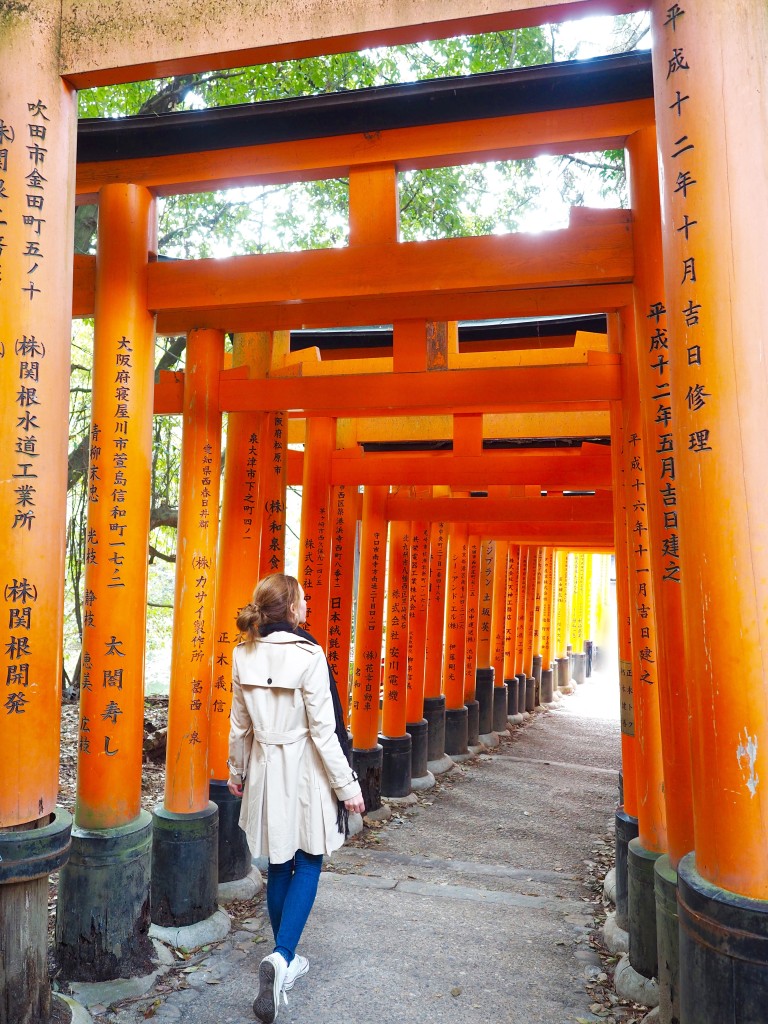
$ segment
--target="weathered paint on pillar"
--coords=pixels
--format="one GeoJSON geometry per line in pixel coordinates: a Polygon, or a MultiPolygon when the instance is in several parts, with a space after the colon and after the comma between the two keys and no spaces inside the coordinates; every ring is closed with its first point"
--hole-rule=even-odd
{"type": "Polygon", "coordinates": [[[259,579],[271,573],[284,572],[285,559],[286,505],[286,487],[288,418],[286,412],[268,413],[264,434],[264,441],[259,450],[259,486],[261,547],[259,569],[259,579]]]}
{"type": "Polygon", "coordinates": [[[559,549],[556,556],[556,588],[554,614],[555,620],[555,657],[560,658],[565,656],[567,640],[566,626],[567,620],[567,552],[559,549]]]}
{"type": "Polygon", "coordinates": [[[350,661],[353,608],[354,565],[359,499],[357,489],[335,484],[331,493],[331,518],[332,542],[329,593],[329,619],[327,657],[335,678],[338,691],[346,722],[349,716],[350,661]]]}
{"type": "Polygon", "coordinates": [[[468,537],[467,556],[466,613],[466,626],[464,672],[464,701],[475,700],[477,657],[478,623],[478,611],[480,583],[480,556],[481,540],[476,534],[468,537]]]}
{"type": "MultiPolygon", "coordinates": [[[[209,775],[213,779],[226,781],[229,773],[227,765],[232,684],[231,679],[232,649],[240,639],[235,620],[240,610],[249,601],[258,580],[260,557],[261,525],[259,483],[259,450],[265,442],[266,414],[262,412],[231,412],[227,416],[226,449],[216,571],[216,587],[214,633],[214,657],[209,749],[209,775]]],[[[252,377],[265,375],[269,366],[271,347],[271,333],[235,334],[233,341],[232,365],[247,367],[252,377]]]]}
{"type": "Polygon", "coordinates": [[[498,687],[504,686],[504,661],[506,630],[506,599],[508,560],[508,552],[509,544],[505,541],[496,541],[491,618],[491,663],[494,669],[494,685],[498,687]]]}
{"type": "MultiPolygon", "coordinates": [[[[669,855],[674,868],[694,846],[688,694],[690,682],[685,653],[681,579],[681,540],[675,475],[677,458],[672,424],[674,411],[665,306],[655,130],[647,129],[628,138],[635,266],[635,301],[636,353],[646,462],[655,485],[647,488],[649,538],[648,543],[655,598],[659,671],[658,675],[669,855]]],[[[706,402],[706,397],[691,400],[706,402]]]]}
{"type": "Polygon", "coordinates": [[[369,750],[376,748],[379,729],[379,696],[381,677],[382,635],[384,600],[387,526],[385,516],[385,506],[388,490],[386,486],[365,487],[362,506],[362,522],[356,620],[351,715],[351,726],[354,749],[369,750]]]}
{"type": "Polygon", "coordinates": [[[449,533],[447,563],[447,582],[445,628],[445,647],[443,665],[443,691],[445,695],[447,709],[458,709],[464,706],[465,659],[466,637],[466,601],[468,558],[468,538],[466,524],[452,524],[449,533]]]}
{"type": "Polygon", "coordinates": [[[383,678],[382,734],[387,737],[401,737],[405,735],[407,700],[408,614],[408,598],[410,547],[410,522],[393,521],[389,523],[387,591],[387,627],[385,643],[383,678]]]}
{"type": "Polygon", "coordinates": [[[0,706],[0,827],[27,823],[49,814],[56,804],[58,786],[67,473],[68,399],[72,274],[73,203],[77,107],[75,92],[58,76],[59,4],[4,5],[0,18],[0,226],[0,393],[5,411],[0,426],[0,592],[3,604],[0,616],[4,690],[0,706]]]}
{"type": "Polygon", "coordinates": [[[446,522],[431,523],[430,532],[430,579],[427,616],[425,669],[425,699],[441,696],[445,609],[446,600],[447,536],[448,531],[446,522]]]}
{"type": "Polygon", "coordinates": [[[495,555],[495,541],[483,537],[481,542],[479,575],[479,605],[477,651],[477,668],[489,668],[492,663],[492,638],[491,625],[495,555]]]}
{"type": "Polygon", "coordinates": [[[541,626],[541,639],[542,671],[548,670],[552,667],[553,657],[553,621],[555,608],[554,599],[554,584],[555,550],[550,547],[545,550],[541,626]]]}
{"type": "Polygon", "coordinates": [[[307,420],[303,473],[298,575],[303,587],[307,604],[307,629],[325,650],[327,644],[329,588],[330,582],[330,476],[331,460],[336,440],[336,423],[334,419],[323,417],[312,417],[307,420]]]}
{"type": "Polygon", "coordinates": [[[652,4],[654,74],[662,181],[662,207],[667,319],[670,347],[676,489],[684,548],[682,579],[693,762],[692,780],[697,871],[711,883],[745,896],[768,899],[768,692],[768,465],[764,442],[768,384],[764,352],[768,304],[763,261],[768,213],[766,127],[766,46],[768,11],[761,0],[729,5],[703,0],[695,5],[652,4]]]}
{"type": "Polygon", "coordinates": [[[124,826],[136,818],[140,810],[144,696],[144,658],[152,434],[154,350],[154,318],[146,308],[146,276],[148,256],[154,237],[154,200],[146,188],[117,184],[105,186],[100,192],[96,284],[92,413],[90,430],[89,497],[87,524],[76,822],[80,828],[103,829],[124,826]]]}
{"type": "Polygon", "coordinates": [[[425,653],[429,583],[429,524],[422,521],[414,521],[411,525],[411,547],[409,613],[408,656],[407,723],[419,722],[423,716],[424,692],[425,653]]]}
{"type": "Polygon", "coordinates": [[[221,417],[218,400],[219,375],[223,359],[224,336],[221,331],[203,330],[189,332],[186,351],[175,589],[164,804],[167,811],[184,814],[207,809],[209,797],[208,746],[212,701],[216,560],[219,520],[219,498],[221,467],[221,417]]]}
{"type": "Polygon", "coordinates": [[[534,656],[541,656],[542,652],[541,647],[541,624],[543,611],[544,593],[544,568],[546,556],[546,548],[540,547],[537,553],[537,569],[533,629],[532,648],[534,656]]]}
{"type": "Polygon", "coordinates": [[[512,679],[515,674],[515,659],[517,616],[517,606],[520,571],[520,545],[511,543],[508,547],[506,593],[504,656],[504,680],[512,679]]]}

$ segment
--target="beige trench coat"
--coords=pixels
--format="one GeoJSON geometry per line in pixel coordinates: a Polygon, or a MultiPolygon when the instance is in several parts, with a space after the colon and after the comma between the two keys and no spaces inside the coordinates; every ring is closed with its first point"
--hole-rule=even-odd
{"type": "Polygon", "coordinates": [[[336,798],[345,800],[360,796],[360,787],[335,735],[335,721],[326,660],[322,648],[289,632],[275,632],[259,640],[240,644],[234,649],[232,710],[229,744],[230,773],[245,780],[240,822],[254,857],[267,855],[271,863],[285,863],[300,849],[312,854],[329,854],[343,844],[344,836],[338,831],[336,798]]]}

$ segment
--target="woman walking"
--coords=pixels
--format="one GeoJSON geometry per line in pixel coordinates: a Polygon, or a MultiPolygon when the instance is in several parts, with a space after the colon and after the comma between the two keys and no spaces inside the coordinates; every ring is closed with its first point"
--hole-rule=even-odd
{"type": "Polygon", "coordinates": [[[310,969],[307,960],[295,951],[315,899],[323,856],[339,848],[345,839],[347,813],[364,811],[361,789],[348,760],[348,744],[339,702],[322,648],[299,626],[306,618],[306,601],[296,578],[275,573],[259,581],[250,604],[238,616],[237,627],[248,638],[234,649],[228,789],[243,800],[239,825],[245,830],[253,857],[268,855],[267,906],[275,941],[274,951],[262,960],[259,970],[259,992],[253,1004],[254,1014],[265,1024],[271,1024],[277,1017],[280,999],[310,969]]]}

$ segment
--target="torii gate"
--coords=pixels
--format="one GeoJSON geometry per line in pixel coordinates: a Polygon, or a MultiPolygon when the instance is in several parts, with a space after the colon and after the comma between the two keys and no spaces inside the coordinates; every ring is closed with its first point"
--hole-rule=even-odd
{"type": "MultiPolygon", "coordinates": [[[[755,0],[728,9],[712,0],[684,6],[652,3],[656,141],[651,118],[594,129],[590,137],[626,141],[632,176],[632,219],[610,214],[547,239],[462,239],[412,247],[396,242],[395,167],[502,152],[505,156],[579,144],[572,131],[533,115],[512,147],[501,123],[492,143],[446,145],[440,131],[418,130],[430,144],[416,153],[396,128],[355,149],[317,145],[304,167],[286,171],[287,151],[267,150],[265,177],[349,169],[351,242],[347,251],[241,258],[216,266],[153,264],[152,196],[180,182],[179,166],[152,159],[136,175],[83,182],[83,196],[99,188],[100,236],[96,267],[78,261],[73,310],[97,315],[91,464],[112,474],[107,486],[128,496],[130,516],[111,515],[95,481],[92,524],[94,594],[110,609],[95,616],[84,671],[103,689],[125,690],[120,708],[96,702],[84,716],[83,758],[98,735],[99,771],[84,773],[78,801],[80,849],[113,843],[120,857],[103,861],[102,893],[114,887],[119,862],[125,898],[139,904],[146,889],[149,824],[139,812],[135,739],[140,730],[143,622],[135,607],[145,581],[148,436],[153,404],[151,345],[154,330],[188,330],[195,371],[185,374],[185,411],[194,459],[186,460],[212,498],[217,469],[210,440],[221,412],[265,412],[264,437],[282,441],[284,413],[297,408],[318,420],[318,431],[307,430],[308,451],[334,448],[321,420],[397,413],[468,416],[454,437],[463,458],[478,459],[477,413],[558,408],[564,383],[580,401],[610,406],[622,662],[632,674],[635,722],[624,731],[625,812],[638,820],[639,838],[630,842],[630,878],[639,919],[653,903],[654,867],[662,918],[677,887],[680,918],[680,1019],[688,1023],[757,1019],[764,998],[766,913],[765,694],[733,682],[733,638],[740,637],[740,668],[750,680],[765,680],[767,480],[759,433],[768,383],[762,353],[765,296],[756,255],[766,219],[764,109],[766,10],[755,0]],[[608,313],[608,349],[595,361],[563,367],[479,365],[428,343],[427,322],[596,311],[608,313]],[[304,361],[293,365],[275,334],[268,379],[219,370],[214,335],[225,330],[279,332],[297,324],[296,298],[303,300],[299,322],[334,325],[396,320],[391,373],[336,374],[332,388],[304,361]],[[121,753],[133,757],[133,773],[112,786],[121,753]],[[115,743],[118,713],[125,747],[115,743]]],[[[284,5],[265,22],[198,4],[194,12],[166,0],[147,13],[129,0],[109,11],[44,1],[2,13],[0,93],[1,238],[0,380],[15,415],[6,421],[2,485],[6,669],[0,798],[2,949],[16,943],[17,919],[28,927],[37,967],[10,971],[0,1010],[48,1020],[50,993],[44,978],[45,877],[66,858],[70,823],[56,805],[59,665],[63,578],[67,379],[75,129],[74,88],[199,68],[225,67],[385,42],[533,24],[595,10],[588,0],[530,3],[525,0],[447,0],[432,9],[406,0],[393,12],[348,0],[330,31],[323,3],[284,5]]],[[[379,558],[387,483],[370,483],[363,518],[364,557],[379,558]]],[[[195,622],[213,622],[211,552],[198,551],[199,614],[195,622]]],[[[196,188],[226,177],[228,156],[186,164],[196,188]]],[[[648,930],[630,918],[638,971],[654,970],[648,930]]],[[[361,741],[376,740],[370,713],[360,720],[361,741]]],[[[644,6],[618,0],[600,7],[620,13],[644,6]]],[[[120,939],[140,939],[137,915],[120,939]]],[[[589,109],[581,142],[601,118],[589,109]]],[[[231,173],[242,181],[252,152],[231,173]]],[[[382,590],[372,608],[379,627],[382,590]]],[[[189,515],[206,520],[202,504],[189,515]]]]}

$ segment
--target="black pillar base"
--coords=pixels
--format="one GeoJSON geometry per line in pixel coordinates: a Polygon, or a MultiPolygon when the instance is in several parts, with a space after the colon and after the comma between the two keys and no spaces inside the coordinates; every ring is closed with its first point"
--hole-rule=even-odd
{"type": "Polygon", "coordinates": [[[622,929],[628,932],[629,924],[628,887],[628,871],[627,862],[629,842],[638,836],[638,819],[625,813],[623,806],[619,806],[615,814],[616,848],[615,876],[616,880],[616,924],[622,929]]]}
{"type": "Polygon", "coordinates": [[[542,670],[541,677],[541,704],[548,704],[553,701],[554,687],[554,674],[552,669],[542,670]]]}
{"type": "Polygon", "coordinates": [[[211,801],[203,811],[182,814],[171,812],[159,804],[153,811],[153,826],[151,880],[151,919],[154,924],[164,927],[184,927],[205,920],[215,912],[217,905],[218,871],[218,806],[211,801]]]}
{"type": "Polygon", "coordinates": [[[445,755],[445,696],[424,698],[424,716],[428,724],[428,762],[440,760],[445,755]]]}
{"type": "Polygon", "coordinates": [[[411,791],[411,753],[412,745],[411,736],[406,732],[404,737],[387,737],[379,734],[379,743],[383,752],[382,759],[381,792],[384,797],[393,797],[398,798],[408,796],[411,791]]]}
{"type": "Polygon", "coordinates": [[[535,677],[531,676],[526,678],[525,699],[525,709],[530,713],[534,712],[536,707],[536,682],[535,677]]]}
{"type": "Polygon", "coordinates": [[[647,978],[658,977],[658,962],[654,868],[660,854],[646,849],[641,845],[639,839],[635,838],[629,842],[627,863],[629,888],[628,897],[629,919],[629,961],[635,971],[647,978]]]}
{"type": "Polygon", "coordinates": [[[251,854],[245,833],[239,826],[239,818],[243,800],[234,796],[228,791],[226,781],[211,780],[209,784],[209,798],[218,807],[218,883],[242,880],[246,877],[251,869],[251,854]]]}
{"type": "Polygon", "coordinates": [[[375,748],[365,749],[352,748],[352,766],[358,776],[365,805],[366,813],[381,808],[381,780],[383,761],[383,748],[377,744],[375,748]]]}
{"type": "Polygon", "coordinates": [[[417,722],[406,724],[406,730],[411,738],[411,780],[425,777],[428,772],[428,722],[423,718],[417,722]]]}
{"type": "Polygon", "coordinates": [[[49,875],[63,864],[69,855],[72,818],[64,808],[56,808],[45,825],[39,828],[30,827],[18,831],[0,832],[0,960],[0,1021],[27,1024],[50,1020],[53,1001],[49,980],[47,926],[48,922],[49,875]]]}
{"type": "Polygon", "coordinates": [[[468,754],[468,714],[466,706],[455,709],[446,709],[445,716],[445,753],[451,756],[468,754]]]}
{"type": "Polygon", "coordinates": [[[508,726],[507,718],[508,714],[508,705],[507,688],[506,684],[502,682],[501,686],[494,686],[493,693],[493,703],[492,726],[493,731],[502,734],[506,733],[508,726]]]}
{"type": "Polygon", "coordinates": [[[680,1024],[679,971],[679,924],[677,902],[677,873],[672,866],[668,855],[663,855],[655,862],[654,875],[658,953],[658,974],[660,1009],[660,1020],[667,1024],[680,1024]]]}
{"type": "Polygon", "coordinates": [[[593,643],[590,639],[584,642],[584,649],[586,657],[586,677],[588,678],[592,675],[593,659],[593,643]]]}
{"type": "Polygon", "coordinates": [[[479,734],[480,736],[479,725],[479,703],[476,699],[464,702],[467,709],[467,743],[468,747],[476,747],[480,745],[479,734]]]}
{"type": "Polygon", "coordinates": [[[568,656],[556,659],[556,676],[558,689],[562,692],[569,692],[571,687],[570,663],[570,659],[568,656]]]}
{"type": "Polygon", "coordinates": [[[586,680],[586,654],[583,652],[574,652],[572,655],[572,668],[573,678],[578,685],[583,684],[586,680]]]}
{"type": "Polygon", "coordinates": [[[507,688],[507,714],[509,718],[518,715],[518,682],[516,676],[504,681],[507,688]]]}
{"type": "Polygon", "coordinates": [[[494,668],[477,668],[476,673],[476,698],[479,704],[479,735],[487,735],[492,731],[493,713],[494,668]]]}
{"type": "Polygon", "coordinates": [[[104,830],[87,830],[73,827],[70,859],[60,872],[56,924],[56,956],[63,979],[78,981],[106,981],[118,978],[145,975],[153,970],[154,949],[148,935],[150,924],[150,876],[152,820],[148,812],[142,810],[135,820],[119,828],[104,830]]]}
{"type": "Polygon", "coordinates": [[[680,1020],[685,1024],[755,1024],[765,1020],[768,1001],[768,901],[744,897],[724,890],[705,880],[696,870],[694,854],[688,854],[680,862],[678,869],[678,907],[680,926],[680,1020]]]}
{"type": "Polygon", "coordinates": [[[536,688],[535,692],[536,698],[536,706],[538,706],[542,703],[541,694],[542,660],[542,655],[534,655],[532,659],[532,674],[536,682],[536,688]]]}
{"type": "Polygon", "coordinates": [[[518,690],[518,713],[524,714],[526,711],[526,677],[524,673],[517,673],[516,675],[518,690]]]}

